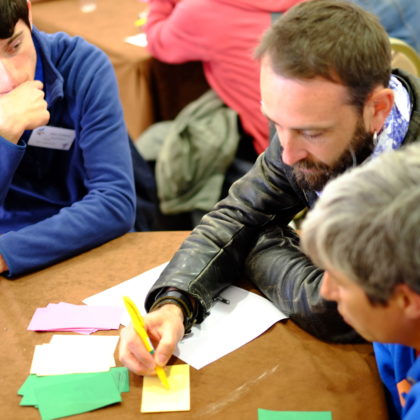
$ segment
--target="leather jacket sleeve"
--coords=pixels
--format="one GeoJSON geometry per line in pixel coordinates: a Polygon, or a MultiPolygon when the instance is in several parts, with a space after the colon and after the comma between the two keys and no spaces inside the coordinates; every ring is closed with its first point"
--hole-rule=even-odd
{"type": "Polygon", "coordinates": [[[182,245],[150,291],[146,299],[146,309],[149,310],[162,288],[174,287],[194,297],[198,305],[197,322],[201,322],[208,314],[214,300],[222,290],[241,278],[246,273],[263,293],[284,312],[304,328],[321,338],[337,341],[353,340],[355,335],[348,337],[349,329],[339,317],[335,307],[319,298],[318,290],[322,272],[315,268],[299,249],[297,236],[287,226],[296,214],[314,201],[314,193],[301,191],[296,185],[290,168],[282,163],[280,145],[276,135],[269,147],[257,160],[252,169],[232,186],[227,197],[216,205],[215,209],[206,215],[182,245]]]}
{"type": "Polygon", "coordinates": [[[299,239],[294,230],[289,227],[269,224],[264,230],[259,237],[256,244],[251,251],[246,261],[246,275],[270,301],[304,330],[321,339],[333,342],[360,342],[364,340],[346,323],[338,312],[335,302],[327,301],[320,296],[319,292],[323,271],[317,268],[301,251],[299,245],[299,239]]]}

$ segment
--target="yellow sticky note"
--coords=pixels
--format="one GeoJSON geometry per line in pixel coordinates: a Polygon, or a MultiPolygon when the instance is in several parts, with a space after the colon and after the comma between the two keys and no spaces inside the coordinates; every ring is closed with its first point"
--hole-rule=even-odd
{"type": "Polygon", "coordinates": [[[168,380],[170,388],[168,390],[163,386],[158,377],[154,376],[148,376],[143,378],[143,389],[141,407],[140,411],[144,413],[153,412],[190,411],[190,388],[189,365],[185,364],[179,365],[166,366],[165,370],[168,380]]]}

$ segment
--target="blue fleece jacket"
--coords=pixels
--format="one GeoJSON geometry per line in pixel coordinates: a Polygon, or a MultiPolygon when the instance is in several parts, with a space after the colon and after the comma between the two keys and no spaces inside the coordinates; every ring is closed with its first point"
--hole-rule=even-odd
{"type": "Polygon", "coordinates": [[[33,28],[32,34],[37,53],[36,78],[44,83],[45,96],[50,114],[49,126],[75,129],[75,140],[69,150],[56,150],[27,145],[30,132],[25,132],[16,146],[0,136],[0,250],[9,268],[8,277],[46,266],[94,247],[123,234],[132,228],[135,215],[135,197],[129,141],[118,96],[118,89],[112,66],[103,52],[78,37],[70,37],[64,33],[46,34],[33,28]]]}
{"type": "Polygon", "coordinates": [[[390,394],[392,400],[392,404],[399,417],[405,420],[420,420],[420,359],[413,348],[397,344],[390,344],[374,343],[375,356],[381,378],[390,394]]]}

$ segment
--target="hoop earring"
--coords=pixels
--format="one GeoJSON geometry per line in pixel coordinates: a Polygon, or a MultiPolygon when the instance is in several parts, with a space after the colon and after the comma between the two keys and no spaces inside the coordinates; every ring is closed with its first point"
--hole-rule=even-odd
{"type": "Polygon", "coordinates": [[[376,146],[378,142],[378,134],[376,130],[373,134],[373,142],[374,146],[376,146]]]}

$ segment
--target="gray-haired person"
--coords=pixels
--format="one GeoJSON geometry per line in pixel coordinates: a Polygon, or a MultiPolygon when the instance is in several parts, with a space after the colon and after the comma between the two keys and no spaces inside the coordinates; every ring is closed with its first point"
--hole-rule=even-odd
{"type": "Polygon", "coordinates": [[[397,152],[384,154],[366,165],[359,167],[329,183],[323,191],[313,210],[309,212],[302,226],[301,243],[303,249],[314,262],[325,271],[320,289],[321,296],[338,304],[338,310],[346,321],[367,340],[374,341],[375,354],[381,377],[389,392],[393,407],[401,419],[420,419],[420,307],[420,146],[416,144],[403,148],[397,152]]]}

